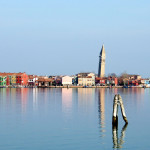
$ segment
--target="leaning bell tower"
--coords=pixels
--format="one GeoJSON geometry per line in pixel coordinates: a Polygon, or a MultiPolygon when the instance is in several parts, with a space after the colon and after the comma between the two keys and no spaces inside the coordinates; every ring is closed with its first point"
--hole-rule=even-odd
{"type": "Polygon", "coordinates": [[[105,75],[105,58],[106,58],[104,46],[103,44],[102,47],[99,57],[99,62],[98,73],[98,77],[104,77],[105,75]]]}

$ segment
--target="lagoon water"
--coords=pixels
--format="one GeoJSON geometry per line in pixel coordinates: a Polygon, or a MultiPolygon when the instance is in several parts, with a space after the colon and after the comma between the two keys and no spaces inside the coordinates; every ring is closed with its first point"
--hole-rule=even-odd
{"type": "Polygon", "coordinates": [[[141,150],[150,148],[150,89],[136,88],[123,89],[121,88],[108,89],[102,88],[61,88],[23,88],[0,88],[0,149],[5,150],[71,150],[82,150],[119,149],[124,149],[141,150]],[[119,122],[118,129],[112,129],[112,112],[114,95],[118,93],[122,96],[127,117],[129,124],[125,126],[119,109],[119,122]]]}

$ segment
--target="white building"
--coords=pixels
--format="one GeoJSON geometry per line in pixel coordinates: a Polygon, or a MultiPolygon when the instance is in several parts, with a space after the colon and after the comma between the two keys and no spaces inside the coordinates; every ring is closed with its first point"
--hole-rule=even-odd
{"type": "Polygon", "coordinates": [[[83,86],[95,86],[95,74],[91,73],[81,73],[79,74],[78,75],[78,85],[83,86]]]}
{"type": "Polygon", "coordinates": [[[64,76],[63,78],[62,76],[62,85],[72,85],[72,77],[68,76],[64,76]]]}
{"type": "Polygon", "coordinates": [[[35,86],[37,83],[38,77],[34,75],[28,75],[28,86],[35,86]]]}

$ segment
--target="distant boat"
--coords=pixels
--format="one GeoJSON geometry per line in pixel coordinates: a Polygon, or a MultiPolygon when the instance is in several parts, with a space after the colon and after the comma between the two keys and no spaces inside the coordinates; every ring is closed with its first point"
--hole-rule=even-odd
{"type": "Polygon", "coordinates": [[[128,88],[128,86],[124,85],[123,88],[128,88]]]}

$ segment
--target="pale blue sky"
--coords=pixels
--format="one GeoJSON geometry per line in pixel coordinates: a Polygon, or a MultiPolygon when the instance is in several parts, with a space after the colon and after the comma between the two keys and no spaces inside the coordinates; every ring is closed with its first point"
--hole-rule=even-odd
{"type": "Polygon", "coordinates": [[[0,69],[1,72],[21,72],[25,71],[29,74],[41,74],[45,75],[66,74],[71,75],[83,71],[91,71],[97,73],[98,69],[98,63],[99,59],[98,57],[102,44],[104,43],[106,54],[106,74],[114,72],[118,75],[123,72],[140,74],[144,77],[150,77],[150,71],[149,67],[150,57],[150,0],[70,0],[0,0],[0,43],[1,61],[2,63],[0,69]]]}

